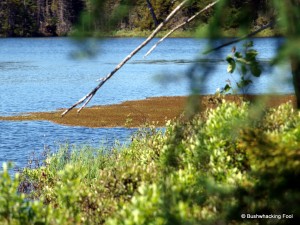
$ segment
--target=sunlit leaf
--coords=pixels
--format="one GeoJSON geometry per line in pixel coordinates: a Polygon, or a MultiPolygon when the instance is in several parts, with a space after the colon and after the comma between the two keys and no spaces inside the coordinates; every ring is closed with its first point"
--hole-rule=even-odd
{"type": "Polygon", "coordinates": [[[227,72],[229,73],[233,73],[236,67],[236,63],[234,59],[230,56],[229,55],[226,59],[226,60],[229,64],[227,68],[227,72]]]}
{"type": "Polygon", "coordinates": [[[250,64],[250,62],[243,58],[237,58],[236,61],[243,64],[250,64]]]}

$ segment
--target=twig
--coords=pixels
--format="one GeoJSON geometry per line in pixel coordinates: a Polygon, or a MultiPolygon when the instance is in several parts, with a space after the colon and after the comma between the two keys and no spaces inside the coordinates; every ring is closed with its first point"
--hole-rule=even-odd
{"type": "Polygon", "coordinates": [[[161,29],[164,25],[170,21],[170,20],[183,6],[185,4],[189,1],[187,0],[183,0],[168,16],[152,33],[144,42],[135,49],[120,63],[116,66],[114,70],[110,72],[107,76],[103,78],[101,82],[90,92],[69,108],[64,111],[61,115],[62,116],[66,115],[67,113],[77,106],[83,103],[84,103],[83,107],[82,107],[78,110],[78,114],[82,109],[82,108],[86,106],[90,100],[94,97],[97,92],[102,86],[104,84],[130,59],[140,50],[150,42],[161,29]]]}
{"type": "Polygon", "coordinates": [[[152,47],[144,56],[144,58],[148,56],[155,48],[169,36],[175,31],[180,28],[184,26],[196,18],[197,16],[206,11],[220,1],[218,0],[208,5],[200,11],[198,12],[194,15],[184,22],[178,25],[167,33],[163,38],[162,38],[154,45],[152,47]]]}
{"type": "Polygon", "coordinates": [[[266,29],[274,26],[274,21],[269,22],[267,25],[265,25],[254,31],[240,38],[238,38],[223,44],[219,46],[208,50],[203,53],[203,54],[207,54],[212,52],[215,51],[216,51],[222,48],[230,45],[241,41],[242,40],[246,39],[253,36],[262,31],[266,29]]]}

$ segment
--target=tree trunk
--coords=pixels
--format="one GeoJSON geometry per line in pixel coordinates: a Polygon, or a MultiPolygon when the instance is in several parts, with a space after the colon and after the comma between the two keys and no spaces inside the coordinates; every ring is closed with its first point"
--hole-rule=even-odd
{"type": "Polygon", "coordinates": [[[146,0],[147,4],[148,7],[151,15],[154,21],[155,26],[156,28],[159,24],[159,22],[158,21],[152,5],[150,1],[151,0],[146,0]]]}
{"type": "MultiPolygon", "coordinates": [[[[300,17],[299,12],[300,14],[300,1],[298,0],[291,0],[286,2],[286,3],[288,7],[286,12],[288,24],[287,34],[288,40],[290,43],[294,43],[295,41],[299,41],[300,29],[299,21],[300,17]]],[[[296,99],[297,107],[297,109],[300,109],[300,64],[299,47],[295,48],[297,49],[290,50],[290,56],[291,70],[293,78],[293,82],[296,99]]]]}
{"type": "Polygon", "coordinates": [[[8,26],[9,24],[8,28],[9,26],[8,32],[8,36],[12,37],[13,35],[14,37],[15,22],[14,24],[15,13],[15,9],[13,3],[9,3],[8,8],[8,26]]]}
{"type": "Polygon", "coordinates": [[[293,83],[296,97],[297,109],[300,109],[300,64],[299,57],[291,57],[291,66],[293,79],[293,83]]]}

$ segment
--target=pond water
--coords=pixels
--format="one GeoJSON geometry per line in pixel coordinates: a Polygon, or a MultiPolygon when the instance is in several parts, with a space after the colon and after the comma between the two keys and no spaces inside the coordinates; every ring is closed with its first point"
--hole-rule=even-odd
{"type": "MultiPolygon", "coordinates": [[[[9,38],[0,40],[0,115],[5,116],[37,111],[50,111],[68,107],[89,92],[97,83],[97,79],[105,76],[125,57],[145,39],[142,38],[122,38],[106,39],[99,41],[91,41],[92,50],[97,50],[98,54],[93,57],[76,60],[71,56],[77,54],[81,45],[67,38],[9,38]]],[[[232,46],[228,46],[220,51],[218,55],[201,55],[207,44],[205,39],[173,38],[164,41],[148,58],[142,58],[148,49],[143,50],[135,56],[110,80],[101,89],[89,105],[101,105],[119,103],[125,101],[157,96],[172,96],[187,95],[190,90],[190,83],[186,75],[198,57],[203,66],[208,65],[213,68],[212,72],[207,76],[206,85],[201,93],[215,93],[216,89],[225,85],[226,79],[237,80],[238,75],[228,75],[226,71],[227,65],[225,59],[230,52],[232,46]]],[[[93,146],[98,146],[102,144],[112,144],[116,137],[121,143],[130,140],[130,135],[136,130],[121,128],[97,129],[62,126],[43,121],[29,122],[10,122],[0,121],[0,162],[11,160],[21,166],[25,165],[26,160],[32,151],[42,151],[44,146],[50,146],[54,148],[59,143],[67,142],[71,144],[89,144],[93,146]]],[[[285,93],[292,93],[291,76],[287,68],[277,68],[273,71],[265,70],[261,77],[255,80],[255,85],[249,89],[249,93],[268,93],[272,92],[285,93]]],[[[259,52],[259,58],[265,66],[273,57],[278,46],[284,40],[273,38],[254,38],[255,47],[259,52]]],[[[237,44],[238,51],[241,44],[237,44]]],[[[200,68],[198,74],[203,73],[200,68]]]]}

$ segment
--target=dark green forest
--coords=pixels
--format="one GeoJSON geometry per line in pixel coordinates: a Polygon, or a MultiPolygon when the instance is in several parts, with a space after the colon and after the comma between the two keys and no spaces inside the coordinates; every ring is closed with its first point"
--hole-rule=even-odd
{"type": "Polygon", "coordinates": [[[0,2],[0,36],[9,37],[18,37],[41,36],[62,36],[68,34],[76,21],[78,21],[80,13],[84,8],[84,0],[4,0],[0,2]]]}
{"type": "MultiPolygon", "coordinates": [[[[81,30],[93,31],[132,30],[150,30],[155,27],[155,23],[148,8],[147,0],[111,0],[98,2],[86,0],[2,0],[0,3],[0,37],[19,37],[42,36],[66,36],[74,29],[76,24],[80,26],[81,30]],[[102,19],[98,20],[93,19],[95,16],[102,19]]],[[[223,24],[223,29],[235,29],[239,27],[238,21],[242,20],[243,14],[241,8],[246,6],[253,12],[251,20],[251,24],[254,28],[265,24],[269,21],[271,13],[267,0],[244,1],[238,0],[231,0],[230,7],[224,8],[224,18],[222,18],[223,24]]],[[[185,20],[213,1],[207,0],[200,1],[194,0],[183,11],[179,12],[169,25],[164,29],[167,29],[185,20]]],[[[180,1],[150,0],[159,23],[176,7],[180,1]]],[[[188,26],[191,28],[210,22],[214,9],[212,8],[199,16],[197,20],[188,26]]]]}

